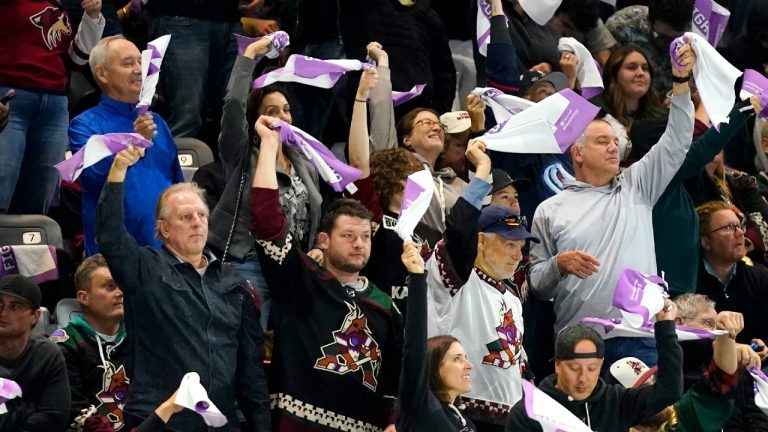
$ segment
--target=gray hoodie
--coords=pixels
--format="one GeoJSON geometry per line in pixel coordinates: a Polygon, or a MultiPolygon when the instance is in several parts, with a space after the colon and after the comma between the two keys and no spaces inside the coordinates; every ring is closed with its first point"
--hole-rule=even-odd
{"type": "Polygon", "coordinates": [[[553,299],[556,318],[555,328],[557,332],[585,317],[615,318],[621,315],[612,305],[614,289],[621,272],[629,267],[647,274],[656,274],[656,262],[652,222],[652,208],[680,167],[691,144],[694,122],[694,109],[689,93],[671,97],[672,101],[667,128],[657,144],[639,161],[613,178],[610,184],[598,188],[576,180],[566,182],[564,191],[542,202],[536,210],[531,232],[542,241],[531,248],[530,282],[534,294],[541,299],[553,299]],[[561,276],[557,266],[557,256],[560,252],[579,250],[594,256],[600,263],[598,272],[584,280],[572,275],[561,276]]]}

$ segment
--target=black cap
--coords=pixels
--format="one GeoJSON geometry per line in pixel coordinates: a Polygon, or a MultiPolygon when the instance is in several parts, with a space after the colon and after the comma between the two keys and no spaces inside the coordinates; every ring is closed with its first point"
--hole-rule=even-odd
{"type": "Polygon", "coordinates": [[[555,354],[554,358],[557,360],[567,360],[589,358],[604,358],[604,342],[601,336],[592,328],[579,324],[564,328],[557,336],[555,344],[555,354]],[[583,340],[588,340],[594,343],[597,351],[589,353],[574,353],[576,344],[583,340]]]}
{"type": "Polygon", "coordinates": [[[41,291],[38,285],[30,278],[20,275],[9,275],[0,279],[0,294],[4,294],[13,296],[25,301],[33,309],[39,309],[41,302],[41,291]]]}
{"type": "Polygon", "coordinates": [[[548,82],[553,85],[555,92],[558,92],[569,87],[569,79],[562,73],[557,71],[546,74],[537,70],[530,70],[523,73],[520,78],[520,91],[521,95],[525,95],[534,85],[540,82],[548,82]]]}
{"type": "Polygon", "coordinates": [[[529,189],[531,186],[530,180],[524,178],[512,179],[508,173],[501,169],[497,168],[493,168],[491,172],[492,178],[492,189],[490,194],[494,193],[510,185],[511,185],[519,192],[529,189]]]}

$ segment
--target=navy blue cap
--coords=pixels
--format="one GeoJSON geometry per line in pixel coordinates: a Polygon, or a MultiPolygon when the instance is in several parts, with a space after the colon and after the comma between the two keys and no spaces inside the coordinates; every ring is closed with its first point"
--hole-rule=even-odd
{"type": "Polygon", "coordinates": [[[531,235],[525,227],[526,222],[525,218],[518,215],[514,209],[508,207],[496,205],[490,205],[482,209],[478,222],[478,232],[491,233],[500,235],[509,240],[525,240],[529,239],[537,243],[540,241],[537,238],[531,235]]]}

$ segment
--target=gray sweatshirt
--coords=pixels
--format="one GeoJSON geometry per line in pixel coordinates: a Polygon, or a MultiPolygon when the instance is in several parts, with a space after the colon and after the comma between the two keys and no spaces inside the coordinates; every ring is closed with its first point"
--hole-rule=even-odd
{"type": "Polygon", "coordinates": [[[657,144],[639,161],[612,179],[611,183],[598,188],[576,180],[566,182],[564,191],[541,203],[535,212],[531,233],[542,241],[533,245],[531,251],[530,283],[534,294],[541,299],[553,299],[556,317],[555,330],[559,331],[585,317],[613,318],[620,317],[619,311],[611,305],[617,280],[624,269],[632,268],[647,274],[656,274],[656,262],[652,222],[652,208],[681,165],[691,143],[694,123],[694,109],[689,93],[671,97],[672,101],[667,128],[657,144]],[[557,266],[557,256],[560,252],[580,250],[597,258],[600,263],[598,272],[584,280],[572,275],[561,276],[557,266]]]}

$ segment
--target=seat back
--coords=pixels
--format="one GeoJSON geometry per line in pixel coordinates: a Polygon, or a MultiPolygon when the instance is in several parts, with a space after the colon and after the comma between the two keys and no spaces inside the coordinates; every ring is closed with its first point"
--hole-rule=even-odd
{"type": "Polygon", "coordinates": [[[40,215],[14,215],[0,214],[0,246],[9,245],[52,245],[59,249],[63,249],[63,242],[61,230],[58,224],[52,219],[46,216],[40,215]]]}
{"type": "Polygon", "coordinates": [[[63,328],[72,320],[78,316],[82,315],[83,313],[79,303],[73,298],[64,298],[57,303],[56,308],[56,322],[59,328],[63,328]]]}
{"type": "Polygon", "coordinates": [[[186,137],[180,138],[173,138],[177,147],[179,164],[181,166],[185,181],[191,181],[196,170],[200,167],[214,161],[214,156],[209,146],[199,139],[186,137]]]}
{"type": "Polygon", "coordinates": [[[46,336],[49,335],[50,329],[50,323],[51,315],[49,310],[45,307],[40,307],[39,309],[41,313],[40,317],[34,326],[32,330],[32,335],[42,335],[46,336]]]}

